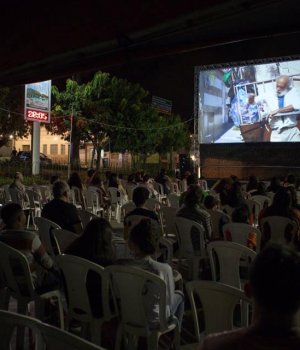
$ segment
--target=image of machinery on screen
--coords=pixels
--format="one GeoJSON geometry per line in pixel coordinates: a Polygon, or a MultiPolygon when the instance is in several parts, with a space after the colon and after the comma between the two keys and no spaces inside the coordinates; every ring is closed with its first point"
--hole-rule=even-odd
{"type": "Polygon", "coordinates": [[[254,142],[300,142],[300,60],[224,68],[209,70],[198,70],[198,99],[199,137],[201,143],[231,143],[254,142]]]}

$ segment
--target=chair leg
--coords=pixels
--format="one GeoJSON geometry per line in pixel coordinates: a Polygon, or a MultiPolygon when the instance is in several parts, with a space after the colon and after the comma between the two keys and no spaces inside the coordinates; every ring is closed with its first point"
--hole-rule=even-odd
{"type": "MultiPolygon", "coordinates": [[[[17,331],[16,346],[16,350],[21,350],[24,348],[25,332],[25,331],[24,327],[17,327],[17,331]]],[[[19,314],[26,315],[28,314],[28,305],[19,301],[18,300],[18,304],[17,311],[19,314]]]]}
{"type": "Polygon", "coordinates": [[[147,338],[147,350],[157,350],[159,349],[158,345],[159,341],[159,338],[158,333],[154,332],[149,336],[147,338]]]}

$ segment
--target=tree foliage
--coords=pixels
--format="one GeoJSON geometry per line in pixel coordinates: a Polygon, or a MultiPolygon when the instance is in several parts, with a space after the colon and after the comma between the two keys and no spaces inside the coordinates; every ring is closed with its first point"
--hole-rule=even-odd
{"type": "Polygon", "coordinates": [[[24,90],[20,87],[16,87],[12,88],[0,88],[0,147],[8,144],[10,135],[13,135],[15,137],[23,137],[28,135],[29,124],[25,122],[24,117],[24,90]]]}
{"type": "Polygon", "coordinates": [[[72,135],[72,140],[79,140],[92,143],[97,153],[97,168],[100,164],[100,150],[110,141],[113,151],[123,152],[128,151],[134,154],[139,154],[142,161],[145,161],[147,156],[158,151],[164,153],[171,150],[177,150],[187,145],[188,139],[188,132],[181,122],[179,115],[162,116],[145,101],[149,93],[139,85],[131,83],[126,80],[111,76],[107,73],[97,72],[91,81],[81,85],[71,79],[66,82],[66,89],[60,92],[55,85],[52,90],[55,100],[53,108],[54,121],[51,127],[52,132],[68,137],[70,132],[70,119],[61,117],[74,114],[74,119],[72,135]]]}

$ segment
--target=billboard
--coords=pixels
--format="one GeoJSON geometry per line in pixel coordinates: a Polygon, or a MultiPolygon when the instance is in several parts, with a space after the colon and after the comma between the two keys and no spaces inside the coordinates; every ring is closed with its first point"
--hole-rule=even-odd
{"type": "Polygon", "coordinates": [[[46,81],[27,84],[25,86],[25,119],[28,121],[41,122],[46,123],[50,123],[51,101],[51,80],[46,81]]]}
{"type": "Polygon", "coordinates": [[[300,142],[300,60],[288,61],[280,60],[269,63],[257,64],[245,64],[240,66],[228,65],[214,68],[196,67],[196,75],[196,105],[199,123],[199,138],[201,143],[236,143],[259,142],[300,142]]]}

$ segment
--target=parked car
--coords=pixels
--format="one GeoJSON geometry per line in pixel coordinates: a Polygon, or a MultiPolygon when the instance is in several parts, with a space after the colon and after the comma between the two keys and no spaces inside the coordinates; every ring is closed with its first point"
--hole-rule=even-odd
{"type": "MultiPolygon", "coordinates": [[[[30,151],[21,151],[17,156],[18,159],[22,161],[31,161],[32,159],[32,152],[30,151]]],[[[44,154],[42,153],[40,153],[40,160],[41,164],[52,164],[52,160],[44,154]]]]}

